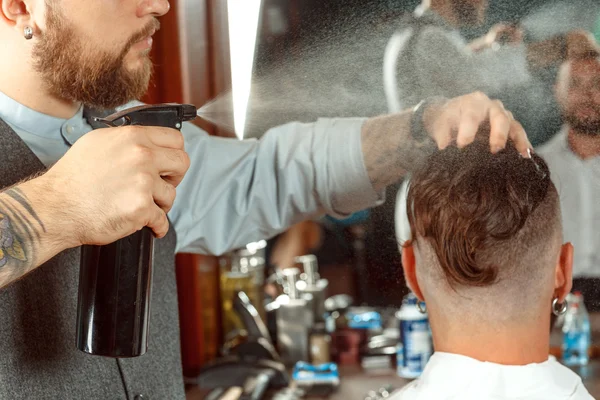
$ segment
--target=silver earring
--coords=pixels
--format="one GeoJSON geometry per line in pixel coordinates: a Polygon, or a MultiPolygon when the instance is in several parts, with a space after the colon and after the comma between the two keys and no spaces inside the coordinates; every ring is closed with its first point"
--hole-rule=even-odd
{"type": "Polygon", "coordinates": [[[568,303],[566,299],[565,299],[563,303],[559,303],[557,298],[555,298],[552,303],[552,311],[554,315],[558,316],[563,315],[567,311],[568,303]]]}
{"type": "Polygon", "coordinates": [[[33,30],[31,27],[27,26],[24,29],[24,36],[26,40],[29,40],[33,38],[33,30]]]}
{"type": "Polygon", "coordinates": [[[417,307],[418,311],[422,314],[426,314],[427,312],[426,306],[425,302],[418,301],[417,303],[417,307]]]}

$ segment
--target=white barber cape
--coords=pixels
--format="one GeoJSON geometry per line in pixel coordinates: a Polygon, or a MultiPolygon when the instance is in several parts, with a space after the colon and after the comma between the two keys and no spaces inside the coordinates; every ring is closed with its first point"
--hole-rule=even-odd
{"type": "Polygon", "coordinates": [[[411,383],[391,396],[389,400],[594,400],[585,388],[579,376],[552,357],[548,361],[538,364],[531,364],[523,366],[510,366],[478,361],[469,357],[448,353],[436,352],[431,358],[420,378],[411,383]]]}

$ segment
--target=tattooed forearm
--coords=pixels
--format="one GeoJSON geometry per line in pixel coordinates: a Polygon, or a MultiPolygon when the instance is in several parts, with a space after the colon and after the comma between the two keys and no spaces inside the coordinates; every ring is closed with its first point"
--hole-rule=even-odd
{"type": "Polygon", "coordinates": [[[13,188],[8,190],[4,193],[11,197],[19,203],[38,223],[41,227],[44,232],[46,232],[46,228],[40,219],[35,211],[30,204],[29,200],[27,199],[25,195],[17,186],[13,188]]]}
{"type": "Polygon", "coordinates": [[[9,188],[0,188],[0,289],[7,286],[16,281],[67,248],[78,246],[80,242],[73,240],[75,226],[72,215],[65,211],[65,198],[61,196],[61,192],[53,189],[55,185],[44,175],[40,175],[9,188]]]}
{"type": "Polygon", "coordinates": [[[45,232],[45,227],[38,215],[34,210],[25,193],[16,188],[11,188],[0,193],[0,287],[5,285],[19,278],[31,270],[35,265],[35,251],[41,239],[41,232],[45,232]]]}
{"type": "Polygon", "coordinates": [[[365,163],[369,177],[375,189],[380,190],[391,184],[398,182],[407,172],[413,169],[430,154],[435,150],[435,143],[432,141],[421,144],[414,141],[411,136],[410,129],[411,112],[405,112],[399,114],[368,119],[363,126],[362,133],[362,144],[365,163]]]}

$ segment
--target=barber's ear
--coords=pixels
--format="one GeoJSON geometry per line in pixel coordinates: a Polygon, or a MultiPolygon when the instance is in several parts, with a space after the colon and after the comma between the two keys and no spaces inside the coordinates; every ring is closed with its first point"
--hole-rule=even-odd
{"type": "Polygon", "coordinates": [[[565,299],[572,289],[573,254],[574,250],[571,243],[562,244],[560,255],[555,270],[555,294],[558,298],[559,303],[563,303],[565,299]]]}
{"type": "Polygon", "coordinates": [[[412,243],[407,242],[402,249],[402,264],[407,285],[412,291],[415,295],[420,301],[424,301],[424,297],[419,286],[416,275],[416,262],[414,250],[412,243]]]}
{"type": "Polygon", "coordinates": [[[33,0],[0,0],[1,4],[0,15],[0,19],[7,23],[21,32],[23,31],[25,27],[31,27],[35,33],[38,31],[37,26],[32,16],[31,10],[34,4],[33,0]]]}

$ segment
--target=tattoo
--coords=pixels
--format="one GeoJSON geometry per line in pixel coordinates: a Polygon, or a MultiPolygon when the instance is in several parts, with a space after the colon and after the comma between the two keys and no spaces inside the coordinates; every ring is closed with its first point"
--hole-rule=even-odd
{"type": "Polygon", "coordinates": [[[0,267],[6,266],[10,258],[20,261],[28,261],[27,257],[25,253],[24,247],[20,238],[16,233],[11,223],[11,221],[6,214],[0,213],[0,267]]]}
{"type": "Polygon", "coordinates": [[[28,273],[34,263],[35,255],[34,251],[41,239],[41,231],[45,231],[44,225],[25,194],[16,187],[0,192],[0,288],[28,273]]]}
{"type": "Polygon", "coordinates": [[[369,120],[363,125],[362,136],[362,142],[365,165],[372,184],[376,190],[380,190],[399,181],[408,172],[415,169],[430,154],[436,150],[436,144],[431,140],[420,142],[414,141],[410,135],[410,113],[403,113],[390,116],[379,117],[369,120]]]}
{"type": "Polygon", "coordinates": [[[2,206],[2,210],[11,210],[12,214],[13,214],[12,219],[15,224],[20,228],[20,230],[24,231],[28,238],[30,243],[33,243],[34,239],[33,235],[35,235],[38,240],[40,239],[40,235],[37,231],[30,229],[29,224],[25,222],[26,220],[25,216],[19,211],[10,206],[6,201],[0,200],[0,206],[2,206]]]}
{"type": "Polygon", "coordinates": [[[20,189],[15,187],[4,192],[6,194],[11,197],[22,205],[27,211],[41,226],[43,231],[46,232],[45,226],[31,206],[26,196],[20,189]]]}

